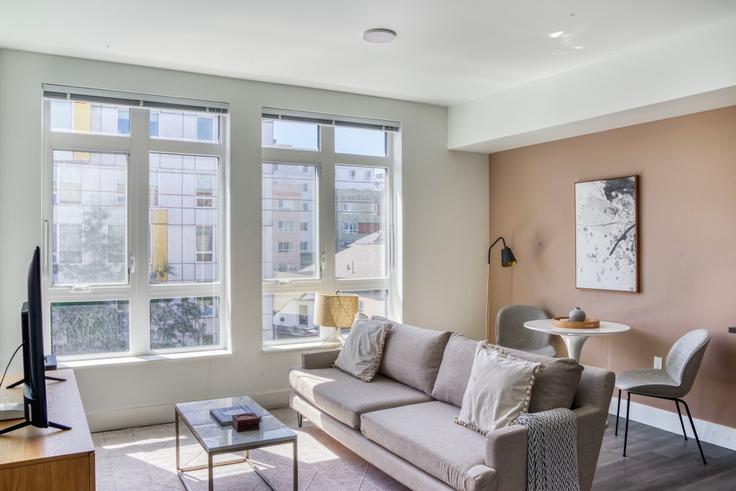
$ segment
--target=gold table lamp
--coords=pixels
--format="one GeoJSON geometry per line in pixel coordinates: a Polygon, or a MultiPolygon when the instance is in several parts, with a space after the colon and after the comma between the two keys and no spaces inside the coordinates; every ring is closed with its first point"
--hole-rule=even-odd
{"type": "Polygon", "coordinates": [[[358,311],[358,295],[336,293],[332,294],[317,293],[315,304],[314,323],[320,326],[333,328],[333,332],[324,344],[330,344],[341,345],[343,341],[340,332],[340,328],[348,328],[352,326],[355,316],[358,311]]]}

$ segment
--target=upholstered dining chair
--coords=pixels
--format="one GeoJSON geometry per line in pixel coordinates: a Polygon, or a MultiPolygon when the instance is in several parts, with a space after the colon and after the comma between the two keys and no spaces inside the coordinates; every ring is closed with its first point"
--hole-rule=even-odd
{"type": "Polygon", "coordinates": [[[626,416],[623,454],[625,458],[627,445],[630,401],[632,394],[674,401],[676,406],[685,440],[688,440],[680,408],[680,403],[684,405],[695,438],[699,449],[703,464],[707,464],[688,405],[682,398],[687,395],[693,384],[711,337],[710,332],[705,329],[698,329],[689,332],[677,340],[668,353],[663,369],[643,369],[623,372],[616,377],[616,385],[618,392],[617,415],[615,432],[617,436],[622,390],[627,392],[626,416]]]}
{"type": "Polygon", "coordinates": [[[523,324],[528,321],[534,320],[549,319],[550,317],[545,311],[537,307],[528,305],[508,305],[498,311],[496,323],[496,343],[501,346],[551,357],[555,357],[555,350],[550,341],[550,335],[525,328],[523,324]]]}

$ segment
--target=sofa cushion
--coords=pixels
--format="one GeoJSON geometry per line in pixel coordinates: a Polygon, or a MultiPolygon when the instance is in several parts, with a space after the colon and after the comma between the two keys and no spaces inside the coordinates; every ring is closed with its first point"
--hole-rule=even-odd
{"type": "Polygon", "coordinates": [[[335,367],[365,382],[371,382],[376,374],[380,365],[386,337],[391,328],[391,323],[370,319],[359,312],[356,316],[349,334],[335,362],[335,367]]]}
{"type": "Polygon", "coordinates": [[[323,369],[292,369],[289,374],[289,381],[293,390],[315,406],[341,422],[355,429],[360,428],[360,417],[362,413],[410,404],[421,403],[431,400],[426,394],[388,378],[378,375],[369,383],[363,382],[335,368],[323,369]]]}
{"type": "Polygon", "coordinates": [[[491,430],[508,426],[522,414],[528,411],[536,374],[541,367],[541,363],[524,360],[510,355],[492,345],[481,343],[477,346],[470,380],[465,392],[459,416],[454,420],[457,423],[484,434],[491,430]]]}
{"type": "MultiPolygon", "coordinates": [[[[504,347],[499,348],[512,355],[525,360],[542,363],[545,367],[536,377],[530,405],[529,412],[537,412],[562,407],[571,409],[583,369],[582,365],[569,358],[553,358],[504,347]]],[[[448,343],[432,394],[433,398],[458,406],[462,406],[462,399],[470,377],[474,355],[478,342],[455,333],[448,343]]]]}
{"type": "Polygon", "coordinates": [[[458,490],[470,490],[491,489],[495,473],[485,465],[486,437],[453,423],[454,417],[458,415],[459,408],[439,401],[425,403],[366,413],[361,416],[361,431],[364,436],[424,471],[458,490]]]}
{"type": "Polygon", "coordinates": [[[375,315],[373,319],[391,322],[392,327],[387,336],[379,373],[422,391],[427,395],[431,394],[442,359],[445,348],[451,334],[449,331],[436,331],[399,323],[375,315]]]}
{"type": "Polygon", "coordinates": [[[544,369],[537,375],[528,412],[538,412],[558,408],[571,408],[573,404],[582,373],[584,367],[571,358],[551,358],[544,356],[513,349],[503,348],[508,354],[530,361],[544,364],[544,369]]]}
{"type": "Polygon", "coordinates": [[[475,352],[479,342],[454,332],[448,341],[431,395],[435,399],[461,407],[465,389],[468,383],[473,364],[475,352]]]}

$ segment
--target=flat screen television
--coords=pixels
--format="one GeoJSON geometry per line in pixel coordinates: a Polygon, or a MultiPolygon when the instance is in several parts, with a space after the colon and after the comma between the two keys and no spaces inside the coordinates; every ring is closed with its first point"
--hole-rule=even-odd
{"type": "Polygon", "coordinates": [[[51,427],[63,430],[69,430],[67,426],[52,422],[48,420],[46,389],[46,379],[64,381],[54,377],[47,377],[45,373],[45,366],[43,332],[43,309],[41,291],[40,247],[36,247],[29,267],[27,279],[27,300],[23,305],[21,313],[24,378],[10,388],[23,382],[24,416],[24,421],[16,425],[0,430],[0,435],[29,425],[41,428],[51,427]]]}

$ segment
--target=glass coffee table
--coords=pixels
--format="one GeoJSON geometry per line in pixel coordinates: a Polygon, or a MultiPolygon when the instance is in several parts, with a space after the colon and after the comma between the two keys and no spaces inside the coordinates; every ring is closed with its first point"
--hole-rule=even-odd
{"type": "Polygon", "coordinates": [[[250,458],[250,450],[271,446],[291,443],[293,447],[293,490],[298,490],[297,435],[248,396],[181,403],[175,404],[176,452],[176,466],[179,477],[185,489],[191,490],[185,478],[185,473],[197,470],[208,469],[208,487],[210,491],[214,490],[213,469],[219,466],[243,463],[248,463],[270,489],[274,489],[272,484],[250,458]],[[231,407],[244,404],[261,417],[260,428],[257,430],[238,432],[230,425],[221,427],[210,414],[210,409],[231,407]],[[208,464],[183,468],[180,461],[180,421],[183,421],[207,454],[208,464]],[[221,462],[213,462],[213,457],[220,454],[242,452],[245,457],[221,462]]]}

